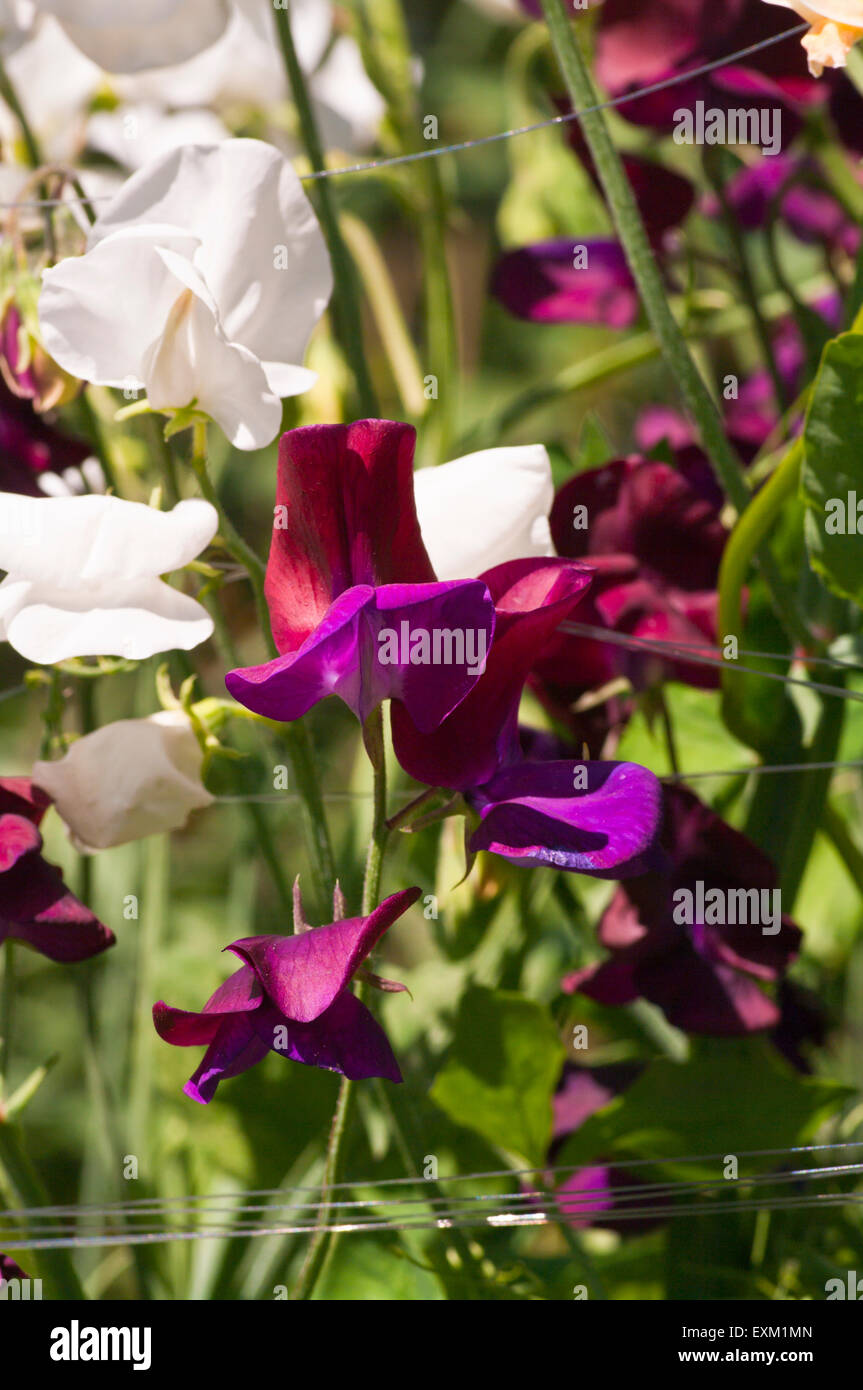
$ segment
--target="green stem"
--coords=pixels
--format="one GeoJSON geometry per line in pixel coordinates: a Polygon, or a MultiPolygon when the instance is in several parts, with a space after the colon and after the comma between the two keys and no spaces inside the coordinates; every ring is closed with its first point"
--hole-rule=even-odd
{"type": "Polygon", "coordinates": [[[44,162],[38,140],[30,124],[13,83],[10,78],[4,64],[0,60],[0,95],[10,109],[19,127],[26,152],[29,167],[34,170],[39,169],[44,162]]]}
{"type": "MultiPolygon", "coordinates": [[[[284,736],[296,786],[301,799],[316,893],[321,902],[331,901],[335,877],[335,865],[325,811],[315,764],[314,752],[308,731],[303,720],[285,726],[284,736]]],[[[260,623],[271,658],[278,655],[272,634],[264,587],[266,570],[264,563],[243,539],[227,515],[211,479],[207,464],[206,425],[195,425],[192,463],[202,494],[218,510],[220,532],[230,554],[246,567],[253,589],[260,623]]]]}
{"type": "MultiPolygon", "coordinates": [[[[595,89],[563,0],[541,0],[552,40],[574,109],[582,111],[581,125],[620,239],[649,320],[662,349],[666,364],[679,386],[690,413],[699,428],[702,444],[724,489],[738,512],[743,512],[752,496],[740,463],[728,441],[719,410],[704,381],[669,304],[668,297],[628,177],[608,131],[603,111],[589,109],[598,104],[595,89]]],[[[758,553],[760,567],[784,622],[789,605],[784,584],[771,552],[764,546],[758,553]]]]}
{"type": "MultiPolygon", "coordinates": [[[[316,180],[317,205],[323,232],[329,249],[334,277],[333,316],[337,334],[355,377],[360,413],[374,418],[378,413],[375,391],[368,368],[363,340],[361,302],[355,270],[342,237],[334,198],[328,179],[316,180]]],[[[278,8],[274,10],[277,33],[285,68],[298,116],[303,143],[313,170],[318,173],[325,169],[324,153],[305,79],[297,56],[288,9],[278,8]]]]}
{"type": "MultiPolygon", "coordinates": [[[[295,1301],[311,1299],[315,1288],[334,1252],[338,1235],[325,1229],[329,1219],[333,1189],[343,1178],[346,1155],[346,1141],[355,1104],[356,1083],[343,1076],[340,1085],[327,1150],[320,1205],[318,1211],[318,1228],[312,1238],[293,1296],[295,1301]]],[[[370,717],[364,729],[364,739],[374,769],[373,822],[367,857],[362,898],[362,914],[368,915],[379,902],[383,865],[389,832],[386,813],[386,770],[382,713],[380,706],[370,717]]],[[[362,998],[365,990],[361,981],[356,988],[357,997],[362,998]]]]}
{"type": "Polygon", "coordinates": [[[5,1084],[10,1063],[11,1047],[11,1036],[13,1023],[15,978],[14,963],[14,944],[12,940],[6,940],[2,963],[2,993],[0,993],[0,1106],[2,1106],[5,1084]]]}
{"type": "MultiPolygon", "coordinates": [[[[645,332],[615,344],[586,359],[567,367],[547,380],[532,386],[509,401],[498,413],[489,415],[461,438],[455,447],[458,455],[499,444],[506,433],[526,416],[575,392],[600,383],[623,371],[638,367],[661,356],[661,347],[654,332],[645,332]]],[[[699,319],[681,325],[681,332],[686,338],[697,341],[723,337],[744,330],[749,324],[749,309],[736,307],[719,309],[706,324],[699,319]]],[[[787,314],[789,306],[787,296],[772,291],[760,301],[760,312],[768,322],[787,314]]],[[[824,276],[818,276],[800,288],[808,294],[818,295],[829,288],[824,276]]],[[[715,292],[687,296],[686,307],[699,309],[702,304],[715,300],[715,292]]]]}

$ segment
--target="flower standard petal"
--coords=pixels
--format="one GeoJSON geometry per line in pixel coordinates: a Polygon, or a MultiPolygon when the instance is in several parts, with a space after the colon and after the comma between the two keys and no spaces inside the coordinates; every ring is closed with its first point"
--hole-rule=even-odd
{"type": "Polygon", "coordinates": [[[129,73],[182,62],[214,43],[224,30],[228,20],[229,7],[225,0],[139,0],[134,13],[118,13],[117,0],[39,0],[39,9],[55,16],[78,48],[107,72],[129,73]]]}
{"type": "Polygon", "coordinates": [[[324,1012],[347,985],[360,964],[368,956],[385,932],[420,896],[420,888],[411,888],[391,895],[367,916],[343,920],[289,937],[269,936],[249,938],[235,942],[228,948],[253,970],[261,986],[282,1016],[298,1022],[311,1022],[324,1012]]]}
{"type": "Polygon", "coordinates": [[[549,556],[554,553],[548,521],[554,495],[550,461],[544,445],[484,450],[439,466],[421,469],[414,475],[414,491],[422,538],[439,580],[474,577],[501,563],[530,556],[549,556]]]}

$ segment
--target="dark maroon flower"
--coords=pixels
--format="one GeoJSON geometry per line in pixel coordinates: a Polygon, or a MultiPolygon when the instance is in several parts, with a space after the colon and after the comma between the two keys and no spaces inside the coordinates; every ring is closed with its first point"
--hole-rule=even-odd
{"type": "MultiPolygon", "coordinates": [[[[594,567],[593,587],[576,615],[577,621],[645,641],[665,641],[709,651],[716,646],[716,584],[726,533],[720,521],[721,497],[702,457],[679,458],[677,467],[635,456],[615,461],[577,475],[558,491],[551,515],[552,534],[557,551],[594,567]]],[[[718,682],[713,666],[661,657],[646,647],[638,649],[558,631],[533,666],[534,678],[559,702],[570,703],[586,691],[600,688],[617,677],[626,676],[637,689],[649,686],[666,674],[697,687],[712,688],[718,682]]]]}
{"type": "Polygon", "coordinates": [[[114,934],[66,888],[60,871],[41,857],[42,839],[38,827],[51,799],[25,778],[0,778],[0,944],[8,938],[19,941],[54,961],[71,962],[87,959],[114,944],[114,934]]]}
{"type": "Polygon", "coordinates": [[[363,722],[386,697],[403,702],[419,729],[432,730],[463,699],[478,678],[494,629],[494,607],[481,580],[437,582],[421,538],[413,494],[414,429],[395,422],[368,419],[348,426],[314,426],[287,432],[280,441],[275,521],[266,577],[266,591],[274,640],[282,655],[264,664],[227,673],[226,684],[234,698],[259,714],[289,723],[328,695],[337,694],[363,722]],[[444,660],[436,661],[437,642],[444,660]]]}
{"type": "Polygon", "coordinates": [[[296,1062],[338,1072],[352,1080],[380,1076],[398,1083],[402,1078],[385,1033],[362,1002],[349,989],[351,979],[388,928],[418,899],[421,889],[413,887],[390,896],[368,916],[341,920],[291,936],[262,936],[239,940],[226,947],[244,963],[212,996],[199,1013],[175,1009],[159,1001],[152,1010],[156,1029],[162,1039],[176,1046],[205,1046],[205,1055],[183,1090],[202,1105],[210,1102],[221,1080],[243,1073],[272,1050],[296,1062]]]}
{"type": "Polygon", "coordinates": [[[510,313],[519,318],[538,323],[575,323],[602,324],[615,328],[626,328],[636,322],[640,312],[638,292],[621,247],[614,240],[591,240],[583,242],[573,238],[540,243],[505,253],[496,265],[491,284],[491,291],[510,313]]]}
{"type": "Polygon", "coordinates": [[[12,1257],[0,1252],[0,1284],[8,1280],[25,1280],[29,1277],[21,1268],[12,1257]]]}
{"type": "Polygon", "coordinates": [[[39,484],[39,475],[49,471],[61,474],[67,469],[80,466],[93,451],[87,443],[66,435],[50,424],[44,416],[37,414],[29,400],[13,394],[4,381],[0,380],[0,491],[13,492],[31,496],[44,496],[39,484]]]}
{"type": "Polygon", "coordinates": [[[666,867],[619,887],[599,924],[599,940],[612,952],[609,960],[571,973],[562,983],[566,992],[581,992],[605,1005],[622,1005],[643,996],[661,1008],[670,1022],[688,1033],[731,1036],[778,1027],[780,1008],[759,986],[780,979],[798,951],[802,933],[785,914],[765,931],[763,922],[739,919],[757,914],[744,906],[754,893],[762,905],[767,895],[771,911],[775,905],[776,875],[771,861],[742,834],[725,823],[687,789],[673,786],[666,789],[665,825],[661,843],[667,855],[666,867]],[[705,920],[715,916],[716,894],[727,904],[724,924],[705,920]],[[695,910],[692,921],[682,921],[687,895],[695,910]]]}
{"type": "MultiPolygon", "coordinates": [[[[601,84],[615,97],[715,61],[794,27],[793,18],[759,0],[607,0],[600,11],[595,68],[601,84]]],[[[724,66],[691,81],[623,104],[620,111],[628,121],[670,131],[677,111],[703,101],[715,107],[739,106],[743,96],[757,98],[762,106],[779,106],[783,111],[785,133],[788,138],[800,124],[795,112],[803,105],[824,99],[817,82],[808,76],[800,57],[799,40],[796,36],[753,54],[734,66],[724,66]]]]}

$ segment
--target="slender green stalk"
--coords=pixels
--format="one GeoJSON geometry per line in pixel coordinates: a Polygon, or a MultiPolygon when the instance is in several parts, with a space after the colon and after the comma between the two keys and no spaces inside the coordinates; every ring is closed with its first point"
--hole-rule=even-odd
{"type": "MultiPolygon", "coordinates": [[[[603,111],[590,109],[597,105],[597,96],[572,23],[562,0],[541,0],[553,44],[574,108],[583,112],[581,126],[640,296],[668,367],[680,389],[692,417],[698,426],[703,446],[726,493],[738,512],[744,512],[752,496],[740,463],[727,438],[719,410],[702,377],[689,346],[676,321],[624,166],[608,131],[603,111]]],[[[784,623],[793,607],[771,552],[764,546],[758,552],[758,562],[784,623]]]]}
{"type": "MultiPolygon", "coordinates": [[[[300,720],[285,726],[283,735],[303,809],[316,892],[322,901],[331,900],[335,877],[335,864],[326,816],[315,765],[314,752],[306,725],[300,720]]],[[[207,463],[206,425],[195,425],[192,463],[202,494],[217,509],[221,535],[228,550],[247,570],[253,588],[258,615],[270,656],[278,655],[272,635],[264,588],[266,569],[264,563],[243,539],[227,515],[210,476],[207,463]]]]}
{"type": "MultiPolygon", "coordinates": [[[[340,1086],[328,1142],[320,1205],[318,1209],[318,1228],[312,1238],[293,1296],[295,1302],[312,1298],[314,1290],[333,1254],[338,1239],[337,1234],[325,1229],[330,1216],[332,1192],[336,1184],[342,1181],[346,1157],[346,1143],[355,1102],[356,1083],[343,1076],[340,1086]]],[[[382,872],[389,832],[386,813],[386,770],[382,712],[379,707],[370,717],[364,730],[365,743],[374,769],[373,822],[367,856],[362,898],[362,913],[367,916],[379,902],[382,872]]],[[[358,982],[357,997],[362,998],[365,991],[363,983],[358,982]]]]}
{"type": "MultiPolygon", "coordinates": [[[[509,401],[499,412],[488,415],[459,440],[455,450],[459,456],[469,451],[499,444],[507,432],[536,410],[608,379],[620,372],[633,369],[661,357],[661,346],[653,331],[635,335],[564,369],[545,381],[532,386],[509,401]]],[[[734,306],[720,309],[706,323],[699,317],[683,323],[680,332],[688,339],[696,341],[725,337],[748,328],[750,318],[747,307],[734,306]]],[[[783,293],[771,292],[760,301],[760,313],[769,322],[788,313],[789,301],[783,293]]],[[[699,310],[715,299],[714,291],[687,297],[686,308],[699,310]]],[[[824,276],[819,276],[799,288],[808,295],[817,295],[829,288],[824,276]]]]}
{"type": "Polygon", "coordinates": [[[7,1075],[10,1063],[14,1008],[15,978],[14,943],[7,939],[2,956],[2,987],[0,991],[0,1105],[2,1105],[7,1075]]]}
{"type": "MultiPolygon", "coordinates": [[[[328,180],[320,179],[316,189],[318,212],[332,263],[334,286],[332,312],[337,334],[355,377],[360,411],[364,416],[375,417],[378,411],[375,392],[367,364],[363,339],[361,302],[355,270],[342,237],[333,193],[328,180]]],[[[324,154],[304,75],[297,56],[288,9],[278,8],[274,11],[277,34],[288,79],[299,120],[302,140],[313,170],[319,172],[325,169],[324,154]]]]}
{"type": "Polygon", "coordinates": [[[4,64],[0,60],[0,96],[10,109],[19,127],[30,168],[34,170],[39,169],[44,162],[38,140],[33,130],[4,64]]]}

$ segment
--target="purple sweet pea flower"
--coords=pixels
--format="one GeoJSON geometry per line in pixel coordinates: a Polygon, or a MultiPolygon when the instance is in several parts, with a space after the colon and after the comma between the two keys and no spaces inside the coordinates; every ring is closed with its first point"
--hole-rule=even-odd
{"type": "MultiPolygon", "coordinates": [[[[612,96],[618,96],[701,66],[790,29],[789,16],[758,0],[635,0],[607,0],[600,12],[597,36],[596,69],[599,80],[612,96]]],[[[742,97],[757,100],[760,106],[777,106],[782,109],[784,133],[789,139],[800,125],[799,109],[824,98],[816,81],[809,77],[800,61],[797,37],[750,55],[735,67],[724,66],[673,88],[624,103],[620,113],[631,122],[666,131],[672,129],[677,111],[701,101],[715,107],[740,106],[742,97]]]]}
{"type": "Polygon", "coordinates": [[[91,447],[84,442],[66,435],[48,423],[45,417],[37,414],[29,400],[13,394],[0,378],[0,490],[38,497],[44,495],[39,485],[39,476],[46,472],[63,473],[66,469],[79,467],[92,452],[91,447]]]}
{"type": "Polygon", "coordinates": [[[52,800],[25,778],[0,778],[0,944],[8,938],[18,941],[54,961],[67,963],[87,959],[114,944],[114,934],[66,888],[60,871],[41,857],[42,839],[38,827],[52,800]]]}
{"type": "Polygon", "coordinates": [[[341,920],[291,936],[264,936],[241,939],[227,947],[244,964],[212,996],[198,1014],[156,1003],[153,1010],[155,1029],[164,1040],[176,1046],[206,1046],[205,1055],[183,1090],[202,1105],[210,1102],[220,1081],[248,1070],[271,1050],[296,1062],[337,1072],[352,1080],[378,1076],[398,1083],[402,1077],[386,1036],[367,1008],[349,989],[351,979],[391,924],[417,900],[421,890],[413,887],[390,896],[368,916],[341,920]]]}
{"type": "Polygon", "coordinates": [[[11,1256],[0,1252],[0,1285],[7,1280],[27,1280],[29,1277],[11,1256]]]}
{"type": "MultiPolygon", "coordinates": [[[[571,1226],[577,1229],[593,1226],[622,1231],[645,1231],[660,1223],[662,1217],[632,1214],[656,1202],[652,1193],[641,1194],[638,1190],[645,1187],[644,1178],[612,1163],[598,1162],[588,1167],[579,1167],[561,1181],[555,1191],[558,1209],[571,1226]]],[[[596,1113],[604,1109],[626,1091],[645,1070],[639,1062],[586,1067],[568,1061],[565,1066],[553,1102],[554,1124],[549,1160],[558,1155],[566,1139],[596,1113]]]]}
{"type": "Polygon", "coordinates": [[[661,822],[662,798],[660,783],[651,771],[633,763],[567,761],[525,761],[504,769],[487,783],[466,793],[466,799],[481,819],[468,844],[471,851],[487,850],[524,865],[547,866],[609,879],[643,874],[652,864],[651,850],[661,822]]]}
{"type": "Polygon", "coordinates": [[[521,760],[517,722],[518,708],[526,678],[536,656],[559,625],[575,608],[592,579],[589,567],[551,558],[533,558],[501,564],[481,575],[496,605],[496,626],[486,668],[467,698],[430,734],[419,728],[406,705],[394,704],[392,712],[393,744],[400,765],[414,778],[429,785],[462,790],[486,783],[502,766],[521,760]]]}
{"type": "MultiPolygon", "coordinates": [[[[594,568],[593,586],[576,616],[580,622],[644,640],[672,642],[709,651],[716,646],[716,585],[726,534],[719,519],[723,500],[702,458],[677,457],[677,467],[635,456],[617,460],[575,476],[558,491],[550,518],[555,549],[594,568]]],[[[532,684],[550,708],[567,707],[588,691],[600,689],[617,678],[626,677],[637,689],[646,688],[664,674],[702,689],[718,684],[715,669],[708,665],[660,657],[646,648],[632,648],[556,631],[532,665],[532,684]]]]}
{"type": "Polygon", "coordinates": [[[776,873],[768,858],[742,834],[725,823],[686,788],[667,787],[665,831],[661,842],[668,855],[666,867],[619,887],[600,923],[599,940],[613,953],[607,961],[575,971],[562,982],[565,992],[579,991],[605,1005],[623,1005],[643,996],[661,1008],[671,1024],[694,1034],[734,1036],[778,1027],[781,1010],[758,985],[779,980],[797,953],[802,933],[784,914],[775,933],[765,934],[756,923],[712,924],[697,919],[690,924],[679,923],[675,895],[686,889],[697,903],[700,883],[705,902],[711,890],[774,892],[776,873]]]}
{"type": "Polygon", "coordinates": [[[497,263],[491,282],[491,291],[510,313],[519,318],[536,323],[573,323],[602,324],[615,328],[627,328],[637,321],[640,312],[638,292],[621,247],[613,240],[591,240],[584,242],[573,238],[554,240],[529,246],[504,254],[497,263]]]}
{"type": "Polygon", "coordinates": [[[415,432],[408,425],[372,420],[345,426],[314,426],[287,432],[280,441],[276,516],[265,584],[274,638],[281,655],[263,665],[232,671],[225,677],[228,690],[241,703],[265,717],[291,722],[329,694],[338,695],[363,722],[386,697],[402,702],[418,728],[428,732],[456,707],[477,681],[494,632],[494,605],[481,580],[437,582],[422,541],[413,498],[413,455],[415,432]]]}

